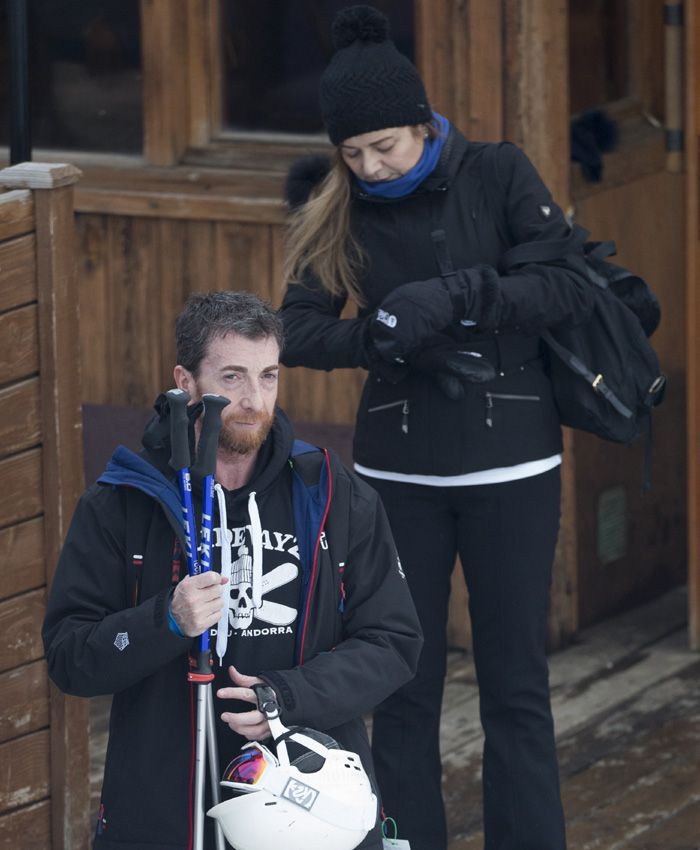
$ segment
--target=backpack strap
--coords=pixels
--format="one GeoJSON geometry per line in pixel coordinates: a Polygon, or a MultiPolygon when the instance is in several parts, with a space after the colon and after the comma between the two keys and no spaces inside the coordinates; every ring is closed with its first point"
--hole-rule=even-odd
{"type": "Polygon", "coordinates": [[[499,237],[504,244],[513,246],[514,242],[506,212],[506,193],[500,178],[497,165],[497,157],[503,143],[493,143],[485,145],[478,163],[484,195],[487,207],[499,237]]]}
{"type": "Polygon", "coordinates": [[[606,383],[601,374],[595,374],[587,368],[583,362],[568,349],[557,341],[549,331],[545,330],[539,334],[548,345],[571,370],[585,379],[594,391],[605,398],[623,417],[629,419],[633,418],[633,413],[617,396],[606,383]]]}
{"type": "Polygon", "coordinates": [[[567,238],[559,240],[535,241],[516,245],[506,252],[501,259],[500,264],[504,269],[509,270],[516,266],[532,263],[553,261],[565,255],[582,249],[587,243],[589,232],[577,225],[573,225],[567,238]]]}

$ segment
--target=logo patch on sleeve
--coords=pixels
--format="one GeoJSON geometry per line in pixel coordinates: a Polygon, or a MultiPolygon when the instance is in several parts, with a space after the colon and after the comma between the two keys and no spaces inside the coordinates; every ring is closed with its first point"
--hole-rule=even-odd
{"type": "Polygon", "coordinates": [[[114,642],[115,647],[121,652],[129,645],[129,639],[128,632],[121,632],[116,635],[114,642]]]}
{"type": "Polygon", "coordinates": [[[551,216],[552,210],[551,206],[547,205],[539,205],[538,209],[541,215],[545,219],[549,219],[551,216]]]}

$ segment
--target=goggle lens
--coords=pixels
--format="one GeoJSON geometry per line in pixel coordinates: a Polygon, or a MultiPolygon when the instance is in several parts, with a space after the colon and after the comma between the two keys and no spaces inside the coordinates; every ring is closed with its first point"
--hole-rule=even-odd
{"type": "Polygon", "coordinates": [[[241,754],[231,761],[224,772],[223,779],[225,781],[235,782],[249,785],[253,785],[259,781],[265,769],[266,763],[263,753],[257,749],[252,749],[241,754]]]}

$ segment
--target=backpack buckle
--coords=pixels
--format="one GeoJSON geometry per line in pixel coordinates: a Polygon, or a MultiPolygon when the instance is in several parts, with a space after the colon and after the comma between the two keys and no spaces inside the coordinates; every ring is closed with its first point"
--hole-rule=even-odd
{"type": "Polygon", "coordinates": [[[602,374],[598,374],[593,381],[591,385],[594,391],[598,392],[598,388],[601,383],[602,383],[604,379],[602,374]]]}

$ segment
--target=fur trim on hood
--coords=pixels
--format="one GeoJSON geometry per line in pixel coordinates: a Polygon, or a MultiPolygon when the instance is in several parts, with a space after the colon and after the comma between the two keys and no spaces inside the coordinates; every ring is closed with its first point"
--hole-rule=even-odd
{"type": "Polygon", "coordinates": [[[331,167],[331,161],[329,157],[322,155],[308,155],[295,161],[289,170],[285,184],[284,194],[285,200],[290,210],[296,210],[307,202],[313,190],[323,181],[330,171],[331,167]]]}

